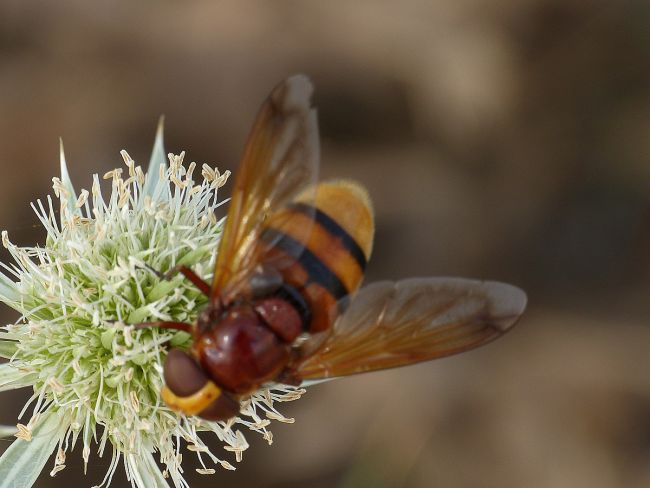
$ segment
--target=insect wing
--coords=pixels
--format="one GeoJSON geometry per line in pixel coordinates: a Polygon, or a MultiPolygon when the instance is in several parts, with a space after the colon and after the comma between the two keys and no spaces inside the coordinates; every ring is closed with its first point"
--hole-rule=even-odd
{"type": "MultiPolygon", "coordinates": [[[[216,261],[211,295],[213,299],[226,292],[234,296],[274,244],[272,238],[262,242],[260,237],[269,219],[275,217],[275,228],[282,228],[282,217],[277,213],[300,192],[316,182],[319,162],[319,145],[316,112],[310,105],[310,99],[313,89],[310,81],[304,75],[296,75],[285,80],[273,90],[260,109],[248,139],[233,190],[228,214],[216,261]]],[[[309,233],[309,228],[303,228],[304,233],[309,233]]]]}
{"type": "Polygon", "coordinates": [[[378,282],[363,288],[353,298],[348,308],[336,321],[330,334],[312,337],[301,346],[300,354],[304,359],[298,362],[297,375],[303,379],[321,379],[401,366],[446,356],[468,350],[487,343],[500,336],[515,324],[525,308],[527,299],[525,293],[518,288],[504,283],[453,278],[415,278],[396,282],[378,282]]]}

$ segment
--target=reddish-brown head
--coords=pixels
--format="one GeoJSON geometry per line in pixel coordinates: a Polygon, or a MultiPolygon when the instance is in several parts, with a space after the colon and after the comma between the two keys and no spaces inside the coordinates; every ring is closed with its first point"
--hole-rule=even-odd
{"type": "Polygon", "coordinates": [[[193,349],[207,375],[216,383],[228,391],[240,394],[250,393],[266,382],[276,377],[288,363],[290,355],[290,345],[279,338],[268,326],[261,316],[249,305],[235,305],[224,312],[212,327],[201,327],[201,320],[198,327],[201,331],[195,339],[193,349]]]}
{"type": "Polygon", "coordinates": [[[239,411],[239,402],[209,379],[198,363],[187,353],[178,349],[169,350],[164,366],[164,372],[165,386],[160,394],[168,406],[174,410],[190,415],[197,415],[207,420],[226,420],[236,415],[239,411]]]}

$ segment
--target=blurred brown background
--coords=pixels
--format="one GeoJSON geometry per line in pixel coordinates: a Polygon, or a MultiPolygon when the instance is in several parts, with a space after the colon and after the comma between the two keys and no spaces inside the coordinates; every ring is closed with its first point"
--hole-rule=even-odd
{"type": "MultiPolygon", "coordinates": [[[[188,159],[235,170],[247,131],[259,103],[276,82],[297,71],[312,76],[322,131],[322,176],[356,178],[366,184],[377,206],[377,237],[368,280],[424,275],[457,275],[510,281],[528,290],[529,312],[511,334],[486,348],[451,359],[320,385],[283,411],[297,423],[275,426],[273,447],[248,434],[251,445],[237,471],[203,477],[187,469],[192,486],[320,487],[650,487],[650,127],[648,5],[643,1],[517,0],[196,2],[28,2],[2,0],[0,6],[0,224],[17,243],[30,243],[42,237],[28,203],[50,192],[50,178],[58,173],[58,136],[63,137],[74,183],[89,188],[91,175],[122,165],[118,150],[126,148],[139,164],[147,162],[158,115],[166,114],[166,150],[188,152],[188,159]]],[[[78,452],[75,464],[53,478],[43,475],[37,486],[93,485],[102,479],[109,461],[91,457],[90,475],[82,480],[78,452]]],[[[18,407],[3,393],[2,422],[12,423],[18,407]]],[[[128,485],[122,473],[113,486],[128,485]]],[[[5,323],[14,316],[2,309],[5,323]]]]}

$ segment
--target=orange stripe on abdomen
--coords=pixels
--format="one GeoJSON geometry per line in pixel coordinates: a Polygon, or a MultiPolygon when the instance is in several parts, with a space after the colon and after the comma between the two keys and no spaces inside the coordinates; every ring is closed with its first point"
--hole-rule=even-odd
{"type": "Polygon", "coordinates": [[[365,267],[371,251],[374,226],[370,201],[362,188],[351,182],[320,183],[311,193],[307,192],[271,218],[261,239],[272,244],[278,251],[295,259],[295,263],[280,269],[286,283],[294,287],[300,292],[311,309],[312,318],[309,328],[311,332],[324,330],[331,326],[338,312],[337,303],[346,296],[355,292],[362,281],[365,267]]]}
{"type": "MultiPolygon", "coordinates": [[[[297,204],[283,211],[283,221],[280,229],[272,228],[281,232],[308,249],[315,258],[334,275],[335,275],[345,288],[345,295],[354,292],[362,280],[365,266],[365,256],[354,240],[340,227],[336,228],[335,222],[317,209],[303,204],[297,204]],[[323,223],[324,218],[329,220],[329,225],[323,223]],[[309,232],[304,231],[309,228],[309,232]]],[[[329,289],[337,298],[341,298],[339,290],[329,289]]],[[[310,255],[307,259],[312,260],[310,255]]]]}
{"type": "Polygon", "coordinates": [[[307,331],[314,332],[325,330],[330,327],[338,314],[337,301],[348,295],[346,287],[330,269],[325,265],[307,248],[289,235],[271,228],[267,228],[261,237],[268,242],[272,242],[274,247],[274,257],[285,263],[291,263],[280,268],[285,284],[292,287],[301,294],[309,310],[309,322],[307,326],[307,331]],[[287,257],[294,260],[288,262],[287,257]]]}

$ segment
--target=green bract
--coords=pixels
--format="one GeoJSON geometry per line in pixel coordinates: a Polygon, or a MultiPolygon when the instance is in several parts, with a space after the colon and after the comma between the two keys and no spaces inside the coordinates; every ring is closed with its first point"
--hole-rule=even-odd
{"type": "Polygon", "coordinates": [[[0,366],[0,391],[32,386],[34,393],[20,414],[27,420],[17,426],[16,440],[0,458],[0,479],[14,487],[31,487],[50,456],[56,452],[51,476],[65,467],[65,453],[79,442],[83,444],[83,457],[86,464],[95,449],[98,456],[111,455],[110,468],[100,486],[109,484],[121,457],[124,461],[127,475],[133,486],[188,486],[181,474],[179,442],[196,453],[203,465],[202,474],[215,471],[203,462],[207,460],[233,470],[232,464],[216,456],[208,446],[215,446],[215,438],[197,436],[199,432],[213,433],[238,462],[248,445],[239,427],[244,426],[262,434],[270,443],[273,439],[267,427],[271,419],[290,422],[274,409],[274,403],[297,399],[305,390],[278,385],[260,390],[244,403],[240,416],[227,422],[204,422],[195,417],[185,417],[169,410],[158,397],[163,382],[161,365],[169,346],[189,347],[190,335],[152,328],[137,330],[131,324],[156,320],[192,322],[207,299],[180,275],[170,282],[161,281],[145,264],[164,272],[177,264],[188,265],[209,281],[224,221],[216,220],[217,192],[229,176],[203,164],[201,184],[194,183],[195,162],[183,167],[183,154],[165,159],[160,125],[148,172],[144,173],[123,150],[122,155],[127,169],[116,169],[103,176],[111,182],[111,196],[103,197],[98,176],[94,175],[91,191],[82,190],[78,196],[72,187],[61,148],[61,178],[53,178],[54,190],[59,201],[60,219],[56,215],[53,199],[32,205],[47,232],[45,246],[19,247],[12,244],[4,231],[1,240],[16,262],[0,272],[0,300],[21,313],[19,320],[0,331],[0,356],[11,360],[0,366]],[[156,458],[166,467],[162,473],[157,469],[156,458]]]}

